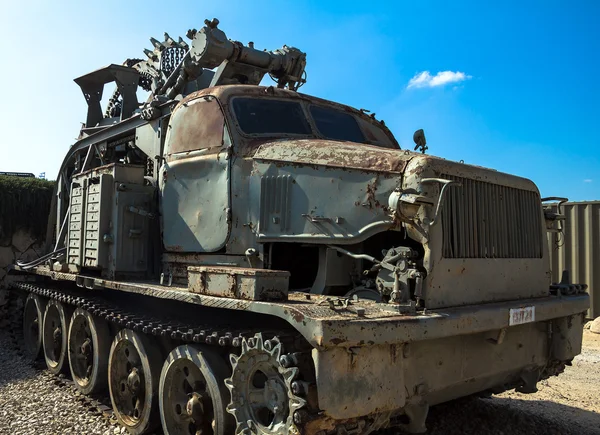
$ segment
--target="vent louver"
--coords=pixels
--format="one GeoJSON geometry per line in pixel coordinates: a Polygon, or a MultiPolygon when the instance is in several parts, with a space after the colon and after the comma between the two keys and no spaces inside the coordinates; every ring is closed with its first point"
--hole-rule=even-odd
{"type": "Polygon", "coordinates": [[[444,175],[445,178],[460,182],[462,186],[449,189],[442,210],[443,242],[443,257],[448,258],[541,258],[543,245],[541,206],[539,195],[535,192],[517,189],[480,181],[459,177],[444,175]]]}

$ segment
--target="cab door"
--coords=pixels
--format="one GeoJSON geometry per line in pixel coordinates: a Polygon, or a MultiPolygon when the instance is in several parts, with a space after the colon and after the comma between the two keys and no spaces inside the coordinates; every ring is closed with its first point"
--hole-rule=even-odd
{"type": "Polygon", "coordinates": [[[228,239],[230,231],[230,143],[223,113],[219,103],[215,97],[204,96],[178,105],[171,117],[166,138],[164,155],[165,163],[161,168],[159,182],[161,198],[161,207],[163,240],[166,251],[175,252],[215,252],[224,247],[228,239]]]}

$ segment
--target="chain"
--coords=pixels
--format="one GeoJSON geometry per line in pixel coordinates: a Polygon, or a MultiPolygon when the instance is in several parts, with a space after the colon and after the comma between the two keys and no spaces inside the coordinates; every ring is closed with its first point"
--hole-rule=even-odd
{"type": "Polygon", "coordinates": [[[184,57],[188,50],[182,47],[168,47],[161,52],[161,71],[164,73],[165,77],[169,77],[184,57]]]}

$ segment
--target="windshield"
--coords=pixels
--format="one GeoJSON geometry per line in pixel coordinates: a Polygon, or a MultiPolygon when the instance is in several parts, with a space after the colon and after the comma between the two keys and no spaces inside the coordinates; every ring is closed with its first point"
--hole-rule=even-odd
{"type": "Polygon", "coordinates": [[[356,120],[352,115],[333,109],[320,106],[311,105],[310,108],[311,115],[320,134],[328,139],[349,141],[353,142],[362,143],[366,142],[365,138],[356,120]]]}
{"type": "Polygon", "coordinates": [[[299,102],[268,99],[244,98],[235,98],[232,103],[235,114],[242,131],[247,134],[260,134],[281,133],[307,135],[311,134],[311,130],[304,113],[302,107],[299,102]]]}
{"type": "Polygon", "coordinates": [[[300,100],[283,100],[272,98],[235,97],[231,103],[238,125],[242,132],[248,135],[257,135],[273,137],[293,135],[315,137],[322,137],[332,140],[370,144],[392,148],[398,147],[382,128],[360,118],[349,111],[324,105],[310,104],[300,100]]]}

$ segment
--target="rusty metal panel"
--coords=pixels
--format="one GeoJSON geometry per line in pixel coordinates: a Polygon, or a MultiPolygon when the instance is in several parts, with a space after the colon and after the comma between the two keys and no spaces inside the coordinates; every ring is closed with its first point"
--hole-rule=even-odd
{"type": "MultiPolygon", "coordinates": [[[[253,170],[249,181],[250,197],[260,198],[260,202],[250,203],[251,221],[258,222],[258,239],[263,242],[284,240],[297,242],[326,243],[347,244],[356,243],[393,226],[393,221],[386,210],[389,196],[401,181],[400,175],[392,174],[383,174],[373,171],[322,166],[319,164],[283,163],[255,157],[253,170]]],[[[293,149],[287,149],[290,155],[294,154],[293,149]]],[[[335,148],[332,144],[331,149],[335,155],[335,148]]],[[[299,150],[299,156],[306,150],[299,150]]]]}
{"type": "Polygon", "coordinates": [[[191,292],[209,295],[248,300],[287,300],[289,279],[290,273],[286,271],[230,267],[208,266],[189,266],[188,271],[188,287],[191,292]]]}
{"type": "Polygon", "coordinates": [[[171,119],[165,145],[166,162],[161,168],[159,178],[161,197],[163,236],[164,244],[167,251],[178,252],[214,252],[224,247],[229,237],[231,224],[230,187],[230,160],[229,149],[231,142],[219,104],[215,99],[206,97],[179,106],[171,119]]]}
{"type": "Polygon", "coordinates": [[[588,284],[588,292],[590,296],[590,309],[587,317],[594,318],[600,316],[600,201],[589,201],[587,202],[573,202],[563,204],[562,211],[565,215],[566,219],[563,224],[563,233],[549,233],[548,238],[553,284],[561,281],[562,270],[569,270],[571,282],[588,284]]]}
{"type": "Polygon", "coordinates": [[[313,349],[312,353],[316,371],[318,387],[318,398],[319,406],[329,416],[336,419],[350,418],[355,415],[365,415],[376,412],[392,411],[405,405],[407,393],[404,387],[404,361],[402,351],[402,346],[398,345],[384,346],[371,346],[348,348],[337,347],[324,350],[313,349]]]}
{"type": "Polygon", "coordinates": [[[194,151],[202,149],[208,149],[219,150],[222,146],[223,142],[224,124],[224,117],[218,102],[214,97],[207,96],[201,99],[197,99],[183,105],[179,106],[172,116],[166,144],[166,154],[168,162],[174,154],[194,151]]]}

